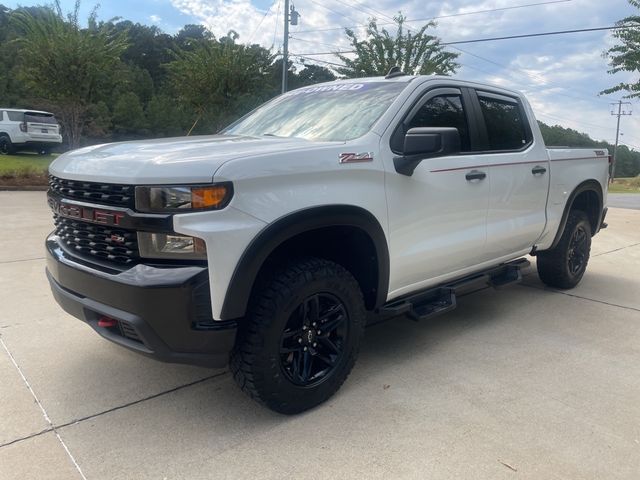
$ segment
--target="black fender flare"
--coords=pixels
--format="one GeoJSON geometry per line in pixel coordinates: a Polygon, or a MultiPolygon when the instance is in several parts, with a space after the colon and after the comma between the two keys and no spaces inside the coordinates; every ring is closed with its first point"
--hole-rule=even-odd
{"type": "Polygon", "coordinates": [[[565,205],[561,221],[553,242],[549,249],[555,248],[559,242],[565,229],[569,214],[572,209],[575,200],[582,192],[590,191],[594,192],[597,196],[599,202],[598,207],[598,214],[597,225],[593,232],[594,236],[599,230],[602,219],[603,201],[603,192],[600,184],[597,180],[591,179],[579,184],[571,193],[565,205]]]}
{"type": "Polygon", "coordinates": [[[336,226],[347,226],[356,227],[364,231],[372,241],[376,250],[378,265],[378,281],[375,307],[385,304],[388,292],[389,278],[389,254],[386,236],[380,224],[373,214],[363,208],[349,205],[328,205],[302,209],[284,216],[266,226],[251,242],[240,257],[226,291],[220,316],[222,320],[233,319],[243,317],[256,279],[265,261],[274,250],[284,242],[302,233],[322,228],[336,226]]]}

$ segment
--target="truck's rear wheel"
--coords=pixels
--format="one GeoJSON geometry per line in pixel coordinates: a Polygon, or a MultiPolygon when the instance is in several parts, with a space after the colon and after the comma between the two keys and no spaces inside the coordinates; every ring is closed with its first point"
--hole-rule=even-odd
{"type": "Polygon", "coordinates": [[[0,155],[6,155],[14,153],[14,149],[13,145],[9,136],[5,135],[0,135],[0,155]]]}
{"type": "Polygon", "coordinates": [[[537,256],[537,268],[540,279],[548,286],[563,289],[569,289],[575,287],[581,280],[586,270],[590,254],[592,232],[590,222],[585,212],[578,210],[574,210],[570,212],[564,231],[556,247],[550,250],[539,252],[537,256]]]}
{"type": "Polygon", "coordinates": [[[295,414],[316,406],[331,397],[345,381],[355,363],[365,324],[365,308],[361,289],[351,273],[336,263],[316,258],[307,258],[292,263],[276,273],[254,294],[239,335],[236,347],[231,356],[230,368],[238,385],[253,398],[275,411],[287,414],[295,414]]]}

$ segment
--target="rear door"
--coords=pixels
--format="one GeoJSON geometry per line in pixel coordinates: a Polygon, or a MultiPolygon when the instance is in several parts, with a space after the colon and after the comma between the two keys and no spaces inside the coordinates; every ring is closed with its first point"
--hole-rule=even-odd
{"type": "Polygon", "coordinates": [[[489,258],[497,258],[530,249],[542,233],[546,223],[546,205],[549,186],[549,161],[545,146],[535,139],[529,122],[536,119],[529,119],[526,108],[518,98],[495,92],[476,90],[474,98],[479,116],[478,120],[486,151],[484,155],[490,171],[491,181],[487,227],[487,254],[489,258]]]}

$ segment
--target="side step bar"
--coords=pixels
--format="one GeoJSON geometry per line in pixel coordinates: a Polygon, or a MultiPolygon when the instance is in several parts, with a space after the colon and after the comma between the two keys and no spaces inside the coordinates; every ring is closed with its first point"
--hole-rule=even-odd
{"type": "Polygon", "coordinates": [[[417,321],[428,319],[452,310],[456,307],[456,296],[469,292],[487,285],[497,289],[503,288],[509,285],[520,282],[522,278],[521,270],[529,266],[531,262],[524,258],[498,266],[484,272],[477,273],[459,280],[420,292],[388,303],[379,310],[379,317],[374,323],[405,314],[411,319],[417,321]]]}

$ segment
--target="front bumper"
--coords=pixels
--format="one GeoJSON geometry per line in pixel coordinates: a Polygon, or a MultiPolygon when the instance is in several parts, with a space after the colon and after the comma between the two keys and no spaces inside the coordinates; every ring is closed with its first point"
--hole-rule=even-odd
{"type": "Polygon", "coordinates": [[[142,354],[167,362],[192,364],[211,367],[221,367],[227,364],[229,354],[235,342],[237,327],[236,321],[212,321],[211,316],[208,276],[207,268],[200,266],[162,266],[138,265],[127,270],[117,271],[100,268],[72,255],[60,246],[57,235],[51,234],[46,241],[47,263],[47,275],[55,299],[65,311],[89,324],[94,330],[106,339],[142,354]],[[99,326],[99,322],[105,325],[105,319],[110,326],[99,326]]]}

